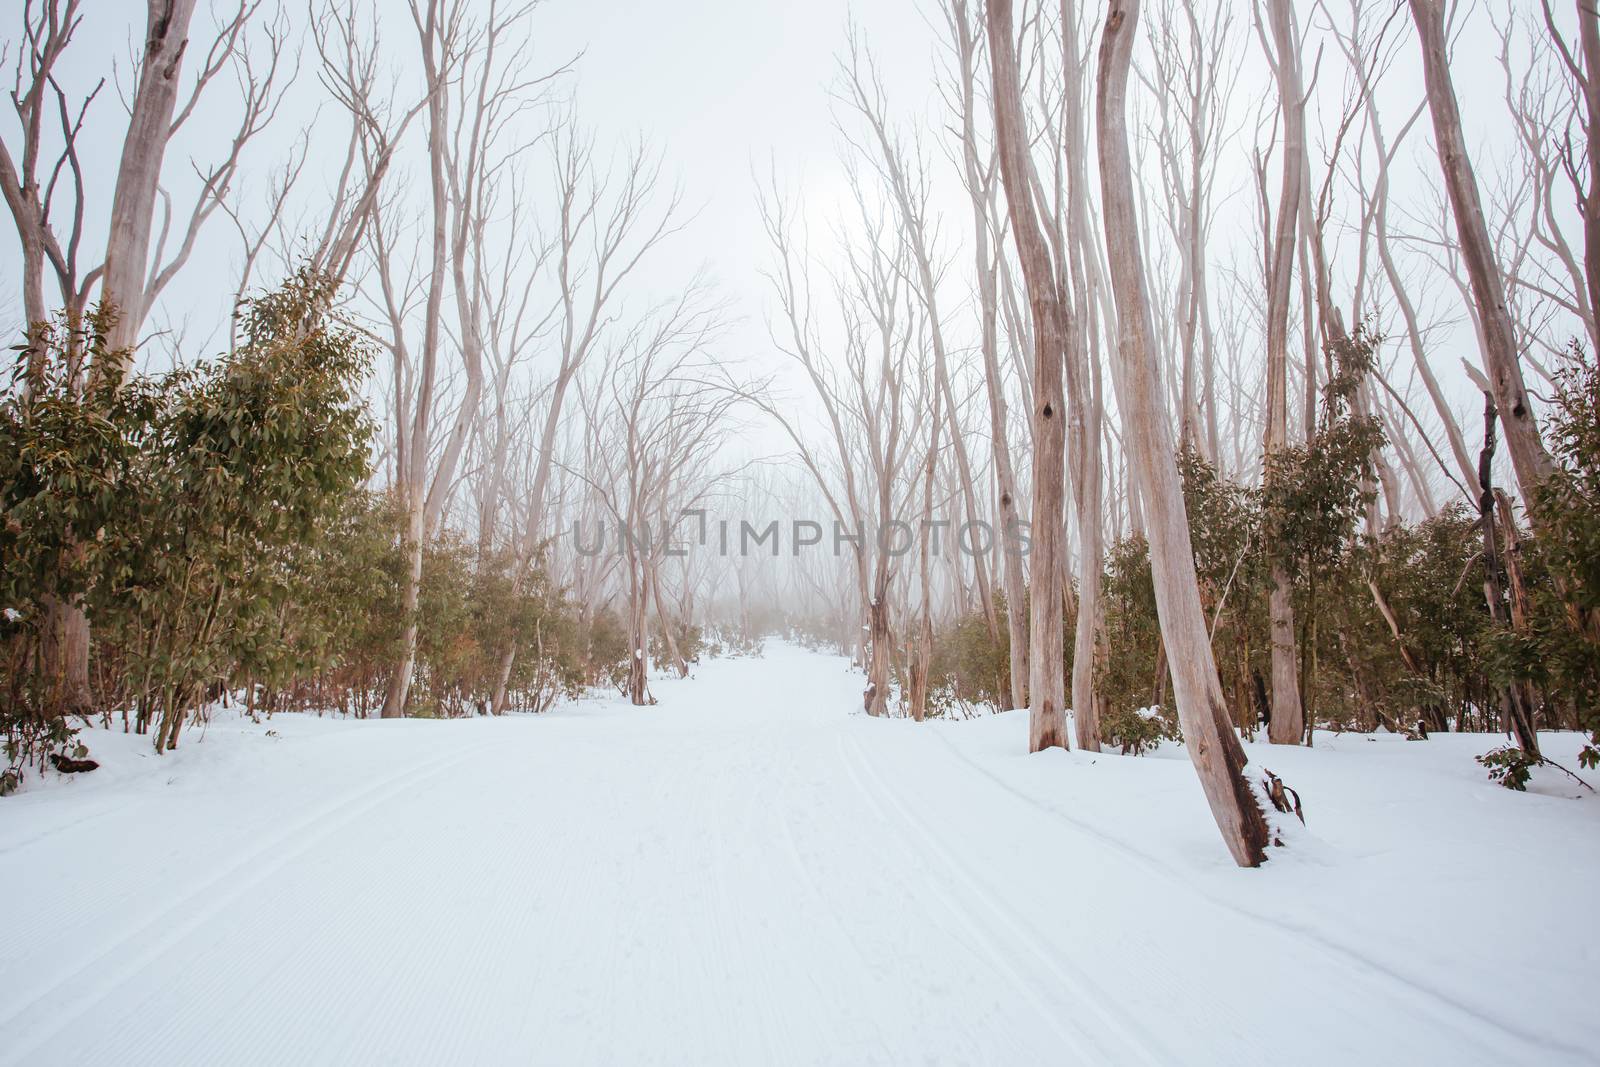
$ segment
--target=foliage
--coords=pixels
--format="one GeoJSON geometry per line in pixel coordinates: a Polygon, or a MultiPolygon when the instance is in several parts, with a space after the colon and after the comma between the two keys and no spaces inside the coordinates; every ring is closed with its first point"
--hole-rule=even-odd
{"type": "Polygon", "coordinates": [[[1283,448],[1269,458],[1261,492],[1265,546],[1292,569],[1302,571],[1311,582],[1342,559],[1363,509],[1373,499],[1373,456],[1385,440],[1378,419],[1354,410],[1360,384],[1372,368],[1377,340],[1360,325],[1347,339],[1330,341],[1326,350],[1330,374],[1324,391],[1316,432],[1302,445],[1283,448]]]}
{"type": "Polygon", "coordinates": [[[1160,660],[1160,632],[1147,543],[1137,535],[1112,544],[1107,552],[1102,579],[1104,643],[1117,654],[1106,657],[1096,675],[1096,687],[1102,701],[1101,717],[1104,724],[1134,709],[1163,703],[1166,681],[1165,662],[1160,660]]]}
{"type": "Polygon", "coordinates": [[[159,713],[157,751],[176,743],[184,717],[202,701],[205,687],[243,662],[266,674],[306,667],[326,648],[296,640],[288,618],[295,605],[314,598],[316,563],[349,501],[367,476],[373,429],[359,391],[372,355],[364,339],[331,319],[331,285],[304,270],[274,292],[245,303],[242,309],[243,345],[214,363],[182,368],[156,379],[149,387],[160,399],[138,441],[131,486],[124,484],[110,551],[88,610],[98,638],[119,645],[126,689],[143,724],[159,713]]]}
{"type": "Polygon", "coordinates": [[[1574,341],[1556,375],[1546,438],[1558,469],[1537,491],[1542,522],[1532,555],[1553,580],[1540,586],[1535,595],[1540,617],[1545,620],[1539,652],[1551,684],[1567,693],[1576,705],[1580,725],[1592,739],[1579,758],[1586,767],[1600,766],[1600,366],[1574,341]]]}
{"type": "Polygon", "coordinates": [[[1103,714],[1100,721],[1103,743],[1119,746],[1122,754],[1138,756],[1154,748],[1163,740],[1181,742],[1182,736],[1175,714],[1163,708],[1132,708],[1125,705],[1116,705],[1103,714]]]}
{"type": "Polygon", "coordinates": [[[585,672],[592,684],[604,684],[617,688],[619,692],[625,692],[627,680],[630,654],[627,630],[617,613],[609,608],[602,608],[590,617],[585,628],[583,664],[585,672]]]}
{"type": "Polygon", "coordinates": [[[9,647],[7,733],[16,748],[59,743],[59,726],[30,734],[25,720],[59,717],[42,687],[52,684],[40,659],[52,601],[79,604],[94,625],[111,678],[109,697],[136,705],[141,728],[159,709],[158,749],[174,743],[184,717],[201,699],[204,686],[243,660],[270,667],[300,651],[284,636],[289,606],[308,593],[308,566],[321,549],[321,534],[366,474],[371,429],[358,391],[369,358],[364,343],[328,321],[329,285],[305,271],[277,290],[243,307],[244,346],[215,363],[121,381],[117,374],[81,373],[119,364],[105,344],[105,320],[99,316],[80,331],[61,323],[35,331],[19,363],[18,380],[0,408],[0,491],[3,495],[3,586],[9,647]]]}
{"type": "MultiPolygon", "coordinates": [[[[980,612],[972,612],[936,632],[929,670],[930,712],[951,700],[966,704],[985,704],[1001,707],[1009,698],[1010,676],[1009,658],[1010,654],[1009,633],[1004,624],[998,627],[998,635],[991,639],[984,615],[980,612]]],[[[1003,621],[1006,612],[1003,595],[997,594],[996,616],[1003,621]]]]}
{"type": "Polygon", "coordinates": [[[1504,745],[1474,759],[1487,769],[1489,779],[1506,788],[1516,791],[1525,791],[1532,769],[1543,761],[1515,745],[1504,745]]]}
{"type": "Polygon", "coordinates": [[[0,404],[0,639],[5,650],[3,700],[0,717],[13,763],[66,743],[73,732],[60,718],[64,693],[44,662],[52,604],[81,605],[115,564],[122,521],[141,484],[140,450],[161,400],[157,387],[140,379],[119,390],[98,376],[84,381],[83,363],[107,361],[104,318],[98,317],[78,327],[61,319],[36,326],[19,352],[9,390],[0,404]]]}

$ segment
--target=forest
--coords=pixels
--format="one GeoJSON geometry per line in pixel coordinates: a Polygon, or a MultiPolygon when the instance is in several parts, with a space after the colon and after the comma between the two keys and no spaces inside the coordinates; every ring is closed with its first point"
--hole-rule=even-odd
{"type": "MultiPolygon", "coordinates": [[[[601,705],[677,753],[674,717],[727,678],[727,706],[796,704],[813,671],[838,673],[832,715],[911,721],[880,744],[897,761],[941,738],[1002,736],[1006,753],[1187,762],[1184,786],[1163,777],[1151,825],[1209,812],[1209,850],[1243,869],[1319,861],[1318,817],[1354,790],[1409,793],[1412,763],[1331,779],[1322,762],[1393,743],[1479,802],[1592,804],[1600,735],[1600,17],[1590,0],[893,0],[789,16],[795,54],[814,35],[828,50],[799,86],[713,84],[704,115],[652,128],[651,89],[606,55],[610,38],[648,53],[644,33],[559,0],[156,0],[115,11],[81,0],[15,0],[0,27],[10,104],[0,131],[0,182],[12,226],[0,314],[14,341],[0,400],[0,807],[91,784],[112,799],[128,759],[195,768],[193,748],[238,727],[289,737],[300,720],[501,720],[551,725],[601,705]],[[706,136],[727,143],[733,164],[689,158],[706,136]],[[745,129],[721,115],[772,114],[745,129]]],[[[739,18],[711,3],[658,19],[728,21],[727,38],[669,58],[688,90],[735,60],[739,18]]],[[[882,805],[954,834],[927,806],[945,787],[925,767],[927,794],[907,796],[872,774],[882,805]]],[[[1082,1047],[1079,1059],[1126,1059],[1127,1046],[1082,1047]]],[[[405,735],[359,726],[375,753],[405,735]]],[[[731,1044],[711,1059],[766,1058],[731,1044]]]]}

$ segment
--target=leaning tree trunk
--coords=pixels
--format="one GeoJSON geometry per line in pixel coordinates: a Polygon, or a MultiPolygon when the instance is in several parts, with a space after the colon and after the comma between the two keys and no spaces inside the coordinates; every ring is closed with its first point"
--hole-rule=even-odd
{"type": "Polygon", "coordinates": [[[1231,730],[1200,597],[1182,491],[1174,455],[1175,442],[1157,370],[1135,210],[1135,196],[1126,130],[1125,97],[1138,14],[1138,0],[1112,0],[1103,35],[1096,97],[1103,206],[1112,285],[1118,310],[1120,375],[1115,376],[1124,424],[1123,440],[1147,508],[1147,531],[1159,620],[1185,744],[1223,838],[1239,866],[1256,866],[1264,860],[1270,830],[1245,773],[1244,751],[1231,730]]]}
{"type": "Polygon", "coordinates": [[[1600,12],[1593,0],[1578,0],[1579,39],[1584,75],[1581,84],[1584,105],[1588,171],[1586,188],[1579,199],[1584,231],[1584,258],[1590,319],[1589,326],[1593,357],[1600,358],[1600,12]]]}
{"type": "Polygon", "coordinates": [[[1409,0],[1422,47],[1423,71],[1442,173],[1456,223],[1459,246],[1478,313],[1485,366],[1524,504],[1536,523],[1540,516],[1536,489],[1553,471],[1553,461],[1544,447],[1525,388],[1504,283],[1487,228],[1476,180],[1465,145],[1459,110],[1448,65],[1443,0],[1409,0]]]}
{"type": "Polygon", "coordinates": [[[1031,549],[1030,650],[1030,751],[1068,746],[1065,728],[1065,691],[1062,559],[1065,551],[1063,522],[1065,445],[1063,382],[1067,312],[1032,199],[1018,65],[1012,38],[1011,0],[989,0],[987,17],[998,155],[1007,208],[1030,303],[1034,344],[1033,418],[1034,438],[1031,549]]]}

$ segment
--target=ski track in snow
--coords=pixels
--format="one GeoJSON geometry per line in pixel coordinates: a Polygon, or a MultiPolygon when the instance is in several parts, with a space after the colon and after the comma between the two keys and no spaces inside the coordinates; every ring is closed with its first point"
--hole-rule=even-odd
{"type": "Polygon", "coordinates": [[[708,662],[689,681],[656,681],[657,707],[588,700],[543,716],[449,722],[355,723],[287,715],[260,726],[227,715],[162,762],[145,754],[146,739],[91,732],[102,772],[31,789],[0,804],[0,1064],[542,1063],[559,1064],[1580,1063],[1595,959],[1580,943],[1586,914],[1564,914],[1600,872],[1593,802],[1501,795],[1457,748],[1355,746],[1270,754],[1296,785],[1309,776],[1310,828],[1259,872],[1233,869],[1186,764],[1058,752],[1025,757],[1025,715],[920,725],[861,716],[858,676],[842,660],[771,643],[764,658],[708,662]],[[1510,842],[1539,822],[1549,870],[1428,877],[1457,850],[1497,841],[1438,840],[1430,822],[1412,851],[1404,827],[1377,826],[1401,801],[1370,800],[1386,780],[1362,775],[1364,759],[1436,759],[1461,785],[1439,802],[1510,842]],[[1418,926],[1406,914],[1436,899],[1446,911],[1418,926]],[[1537,897],[1533,931],[1517,924],[1529,893],[1537,897]]]}

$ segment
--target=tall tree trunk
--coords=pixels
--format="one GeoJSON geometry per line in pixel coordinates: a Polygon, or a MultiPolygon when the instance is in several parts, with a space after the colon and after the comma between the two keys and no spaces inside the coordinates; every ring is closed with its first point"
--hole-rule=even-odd
{"type": "Polygon", "coordinates": [[[1072,280],[1064,381],[1068,408],[1068,455],[1079,536],[1078,595],[1075,607],[1074,656],[1070,683],[1076,735],[1081,749],[1100,751],[1099,702],[1095,693],[1096,647],[1099,627],[1102,541],[1102,485],[1100,439],[1103,414],[1097,364],[1091,368],[1089,326],[1092,315],[1089,285],[1099,281],[1098,251],[1091,239],[1094,227],[1089,208],[1086,129],[1081,110],[1084,80],[1076,32],[1077,17],[1072,0],[1062,0],[1063,121],[1069,185],[1064,240],[1057,241],[1058,284],[1072,280]]]}
{"type": "Polygon", "coordinates": [[[102,285],[102,301],[115,309],[116,319],[106,338],[111,366],[95,368],[96,373],[122,375],[128,355],[137,342],[144,309],[153,214],[180,83],[180,69],[197,0],[148,0],[146,35],[112,202],[102,285]]]}
{"type": "Polygon", "coordinates": [[[1064,709],[1065,686],[1061,564],[1065,548],[1063,523],[1065,442],[1063,382],[1067,313],[1033,204],[1018,65],[1012,38],[1012,6],[1010,0],[990,0],[986,13],[999,162],[1009,216],[1030,305],[1034,340],[1033,381],[1033,489],[1031,540],[1030,661],[1030,751],[1067,746],[1064,709]]]}
{"type": "Polygon", "coordinates": [[[1584,257],[1589,307],[1591,314],[1591,358],[1600,358],[1600,13],[1594,0],[1577,0],[1580,48],[1584,75],[1581,84],[1584,103],[1588,169],[1587,188],[1581,192],[1579,203],[1584,227],[1584,257]]]}
{"type": "Polygon", "coordinates": [[[1488,231],[1473,169],[1465,145],[1458,106],[1449,69],[1442,0],[1408,0],[1422,46],[1424,78],[1443,178],[1455,219],[1459,246],[1478,314],[1485,364],[1524,504],[1537,523],[1539,507],[1535,489],[1553,472],[1553,461],[1543,445],[1524,384],[1512,319],[1507,307],[1505,286],[1488,231]]]}
{"type": "MultiPolygon", "coordinates": [[[[1264,470],[1274,455],[1287,446],[1287,370],[1288,322],[1292,275],[1304,178],[1304,97],[1299,68],[1299,45],[1288,0],[1268,0],[1268,14],[1274,43],[1276,75],[1283,123],[1281,192],[1268,273],[1266,412],[1264,446],[1264,470]]],[[[1293,595],[1293,576],[1284,558],[1287,546],[1271,545],[1272,558],[1269,599],[1271,676],[1271,712],[1268,737],[1275,744],[1299,744],[1304,730],[1301,697],[1299,690],[1293,595]]],[[[1308,378],[1314,374],[1313,366],[1307,365],[1308,378]]]]}
{"type": "Polygon", "coordinates": [[[674,631],[673,622],[668,613],[665,602],[661,594],[659,568],[654,562],[646,563],[650,576],[650,586],[669,659],[680,678],[688,678],[689,668],[681,652],[674,631]]]}
{"type": "Polygon", "coordinates": [[[1174,455],[1175,443],[1156,363],[1135,208],[1135,196],[1126,129],[1125,96],[1138,16],[1138,0],[1111,0],[1102,38],[1096,104],[1106,238],[1119,323],[1118,356],[1123,372],[1116,377],[1126,447],[1148,510],[1148,536],[1158,615],[1185,744],[1223,838],[1239,866],[1256,866],[1264,860],[1270,829],[1245,775],[1245,755],[1230,725],[1200,597],[1182,491],[1174,455]]]}
{"type": "Polygon", "coordinates": [[[1008,434],[1009,414],[999,356],[997,270],[990,242],[989,210],[993,184],[992,172],[986,175],[978,157],[976,122],[976,45],[964,0],[953,0],[951,20],[959,66],[964,176],[972,208],[975,268],[977,273],[981,324],[980,337],[990,418],[991,444],[998,494],[999,533],[1009,641],[1009,708],[1028,707],[1028,637],[1024,563],[1020,535],[1021,516],[1008,434]]]}
{"type": "Polygon", "coordinates": [[[887,597],[887,583],[880,581],[873,596],[868,602],[868,686],[864,693],[864,709],[871,716],[877,717],[886,714],[889,689],[892,634],[890,630],[887,597]]]}
{"type": "MultiPolygon", "coordinates": [[[[1486,604],[1493,621],[1509,629],[1514,628],[1514,619],[1508,617],[1500,578],[1501,558],[1496,531],[1496,495],[1492,482],[1492,463],[1496,439],[1495,429],[1497,412],[1492,396],[1485,393],[1484,442],[1478,465],[1480,527],[1483,539],[1484,589],[1486,604]]],[[[1503,728],[1515,737],[1520,747],[1531,756],[1539,758],[1531,687],[1526,678],[1512,678],[1499,692],[1503,728]]]]}
{"type": "MultiPolygon", "coordinates": [[[[442,306],[448,271],[450,205],[446,170],[450,141],[446,72],[452,63],[436,3],[431,3],[425,23],[418,25],[425,76],[430,92],[428,103],[431,206],[431,267],[424,310],[421,365],[417,372],[403,484],[407,510],[405,545],[410,560],[402,600],[407,617],[397,661],[382,712],[382,718],[396,718],[404,715],[415,656],[418,629],[415,614],[420,592],[424,543],[431,532],[428,514],[432,493],[428,477],[430,463],[433,398],[442,330],[442,306]]],[[[448,482],[451,472],[441,469],[437,481],[448,482]]],[[[404,422],[407,413],[397,408],[396,422],[404,422]]]]}

